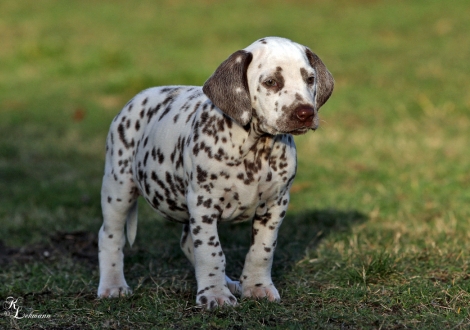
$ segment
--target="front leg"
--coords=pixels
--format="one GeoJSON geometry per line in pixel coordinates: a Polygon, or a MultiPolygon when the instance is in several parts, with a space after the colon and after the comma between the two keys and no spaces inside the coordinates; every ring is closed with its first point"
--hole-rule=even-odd
{"type": "Polygon", "coordinates": [[[193,244],[192,248],[193,252],[192,254],[195,270],[197,282],[197,295],[196,300],[197,304],[202,305],[209,309],[225,305],[225,304],[235,306],[238,302],[231,292],[227,284],[225,272],[226,260],[219,239],[217,229],[217,224],[220,214],[217,210],[197,207],[190,211],[191,216],[189,225],[191,238],[193,244]]]}
{"type": "MultiPolygon", "coordinates": [[[[193,266],[193,268],[195,264],[194,259],[194,245],[192,237],[190,234],[190,227],[189,223],[183,226],[183,232],[181,238],[180,245],[182,250],[186,256],[193,266]]],[[[226,275],[225,276],[226,283],[231,293],[235,295],[241,295],[241,287],[239,281],[235,281],[230,278],[226,275]]]]}
{"type": "Polygon", "coordinates": [[[249,297],[257,299],[266,297],[270,301],[280,301],[280,296],[271,279],[271,270],[275,248],[277,243],[277,237],[278,231],[286,212],[289,196],[281,197],[262,215],[255,215],[252,228],[252,243],[249,251],[246,257],[244,268],[240,280],[242,288],[242,298],[249,297]]]}

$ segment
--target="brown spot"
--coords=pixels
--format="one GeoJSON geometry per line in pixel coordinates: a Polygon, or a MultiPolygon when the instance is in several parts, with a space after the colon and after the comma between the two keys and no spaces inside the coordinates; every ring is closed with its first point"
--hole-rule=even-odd
{"type": "Polygon", "coordinates": [[[205,215],[203,216],[202,217],[202,221],[203,223],[212,224],[214,219],[212,217],[205,215]]]}
{"type": "Polygon", "coordinates": [[[208,301],[206,297],[205,296],[201,296],[200,298],[200,302],[203,304],[207,304],[207,300],[208,301]]]}
{"type": "Polygon", "coordinates": [[[204,170],[198,165],[196,169],[197,171],[197,179],[198,183],[200,183],[206,181],[207,179],[208,174],[207,171],[204,170]]]}
{"type": "Polygon", "coordinates": [[[203,203],[204,197],[205,196],[200,195],[198,196],[197,197],[197,206],[199,206],[203,203]]]}
{"type": "Polygon", "coordinates": [[[266,182],[270,182],[272,179],[272,172],[270,172],[267,174],[266,181],[266,182]]]}
{"type": "Polygon", "coordinates": [[[207,200],[203,202],[203,206],[207,208],[210,208],[212,204],[212,199],[208,198],[210,199],[207,199],[207,200]]]}
{"type": "Polygon", "coordinates": [[[202,227],[198,226],[197,227],[192,230],[194,231],[192,231],[194,235],[196,235],[200,232],[201,228],[202,227]]]}

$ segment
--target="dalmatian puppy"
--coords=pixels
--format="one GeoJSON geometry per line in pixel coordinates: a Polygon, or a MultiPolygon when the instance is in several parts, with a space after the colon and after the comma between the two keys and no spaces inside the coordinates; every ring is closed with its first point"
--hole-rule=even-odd
{"type": "Polygon", "coordinates": [[[334,85],[333,77],[318,56],[306,47],[284,38],[270,37],[258,40],[243,50],[236,51],[224,61],[202,87],[186,86],[169,86],[150,88],[135,96],[113,120],[107,139],[105,171],[102,186],[101,199],[104,221],[99,233],[99,259],[100,277],[98,297],[117,297],[131,294],[123,273],[124,228],[126,224],[128,242],[133,245],[137,228],[137,200],[140,195],[159,213],[170,220],[182,223],[181,248],[194,267],[197,280],[197,304],[209,309],[219,306],[237,306],[236,294],[244,298],[266,298],[270,301],[280,301],[280,296],[271,279],[271,270],[278,231],[288,208],[289,193],[296,171],[296,151],[293,136],[316,130],[319,124],[318,111],[331,95],[334,85]],[[217,230],[219,222],[252,220],[252,240],[239,281],[231,280],[225,273],[226,261],[217,230]]]}

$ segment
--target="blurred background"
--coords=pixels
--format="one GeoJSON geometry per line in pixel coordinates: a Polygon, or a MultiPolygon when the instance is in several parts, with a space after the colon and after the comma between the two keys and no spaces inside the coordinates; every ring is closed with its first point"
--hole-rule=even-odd
{"type": "Polygon", "coordinates": [[[391,220],[400,217],[424,219],[453,216],[468,221],[470,181],[468,145],[470,141],[469,118],[470,96],[468,85],[470,69],[470,8],[466,1],[379,1],[369,0],[347,1],[144,1],[19,1],[2,1],[0,9],[0,218],[3,224],[1,239],[13,244],[34,240],[56,229],[97,229],[100,221],[99,193],[103,164],[105,136],[111,120],[134,94],[150,86],[177,84],[202,85],[219,64],[233,52],[264,36],[282,36],[308,46],[323,59],[336,81],[334,95],[321,111],[321,130],[298,138],[300,168],[293,194],[292,210],[327,208],[352,209],[391,220]],[[34,234],[23,235],[24,228],[34,228],[34,234]]]}

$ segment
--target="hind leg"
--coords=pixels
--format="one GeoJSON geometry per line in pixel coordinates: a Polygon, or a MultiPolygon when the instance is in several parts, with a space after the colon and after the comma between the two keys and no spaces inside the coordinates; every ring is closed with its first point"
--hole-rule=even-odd
{"type": "Polygon", "coordinates": [[[135,236],[135,232],[137,217],[137,195],[130,179],[125,182],[116,180],[115,175],[105,174],[102,187],[101,196],[101,200],[103,216],[103,224],[99,232],[99,257],[100,279],[98,290],[98,297],[116,297],[128,295],[132,292],[126,282],[123,272],[124,260],[123,248],[125,244],[124,225],[128,222],[128,237],[135,236]],[[129,233],[129,227],[131,227],[131,233],[129,233]]]}
{"type": "MultiPolygon", "coordinates": [[[[193,255],[194,248],[193,241],[189,231],[191,230],[189,224],[184,224],[180,244],[182,250],[193,266],[194,268],[194,253],[193,255]]],[[[235,281],[231,279],[225,274],[226,283],[231,293],[235,295],[241,295],[241,286],[239,281],[235,281]]]]}

